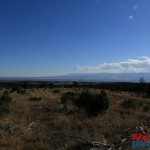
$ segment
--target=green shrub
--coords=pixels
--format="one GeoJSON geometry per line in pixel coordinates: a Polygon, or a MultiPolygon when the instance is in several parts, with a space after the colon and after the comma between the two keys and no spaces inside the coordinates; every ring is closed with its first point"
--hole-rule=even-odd
{"type": "Polygon", "coordinates": [[[0,90],[3,90],[3,86],[0,86],[0,90]]]}
{"type": "Polygon", "coordinates": [[[49,88],[51,89],[55,87],[55,84],[52,82],[49,83],[49,88]]]}
{"type": "Polygon", "coordinates": [[[107,110],[109,106],[109,100],[107,95],[105,91],[102,91],[101,94],[96,94],[98,95],[93,94],[88,91],[84,92],[82,92],[77,99],[76,98],[75,105],[80,109],[82,109],[86,111],[90,116],[98,116],[96,115],[101,114],[107,110]]]}
{"type": "Polygon", "coordinates": [[[145,112],[149,112],[150,110],[150,104],[149,106],[148,104],[144,106],[143,111],[145,112]]]}
{"type": "Polygon", "coordinates": [[[7,91],[5,91],[0,98],[0,104],[7,104],[11,102],[11,97],[9,96],[9,92],[7,91]]]}
{"type": "Polygon", "coordinates": [[[9,104],[0,104],[0,114],[7,113],[9,113],[10,108],[9,110],[9,104]]]}
{"type": "Polygon", "coordinates": [[[61,98],[61,104],[67,104],[68,101],[72,101],[71,102],[75,101],[75,93],[73,92],[69,92],[71,91],[68,92],[63,94],[61,98]]]}
{"type": "Polygon", "coordinates": [[[126,109],[135,109],[140,107],[141,105],[142,107],[142,103],[140,103],[133,99],[128,99],[130,100],[124,100],[124,101],[121,105],[126,109]]]}
{"type": "Polygon", "coordinates": [[[28,83],[26,82],[24,82],[20,85],[22,89],[28,89],[28,83]]]}
{"type": "Polygon", "coordinates": [[[44,83],[41,83],[40,87],[44,89],[45,89],[49,88],[49,84],[46,82],[42,82],[44,83]]]}
{"type": "Polygon", "coordinates": [[[7,91],[5,91],[0,98],[0,113],[8,113],[9,111],[9,105],[12,99],[11,98],[9,95],[9,92],[7,91]]]}
{"type": "Polygon", "coordinates": [[[146,91],[148,97],[150,97],[150,85],[147,89],[147,93],[146,91]]]}
{"type": "Polygon", "coordinates": [[[12,87],[11,92],[15,92],[15,91],[19,94],[25,94],[27,92],[21,87],[16,85],[12,87]]]}
{"type": "Polygon", "coordinates": [[[92,92],[86,91],[81,93],[73,92],[68,92],[64,94],[63,95],[61,98],[61,104],[63,104],[66,109],[67,105],[67,104],[71,103],[75,104],[78,108],[83,110],[90,116],[96,116],[101,113],[101,114],[107,110],[109,106],[109,100],[107,95],[105,91],[102,91],[101,94],[97,94],[97,95],[90,93],[92,92]]]}
{"type": "Polygon", "coordinates": [[[17,91],[17,93],[21,94],[25,94],[27,92],[22,88],[18,88],[17,91]]]}
{"type": "Polygon", "coordinates": [[[73,87],[78,87],[79,86],[78,82],[74,81],[73,83],[73,87]]]}
{"type": "Polygon", "coordinates": [[[54,89],[53,92],[54,94],[59,93],[60,93],[60,89],[54,89]]]}

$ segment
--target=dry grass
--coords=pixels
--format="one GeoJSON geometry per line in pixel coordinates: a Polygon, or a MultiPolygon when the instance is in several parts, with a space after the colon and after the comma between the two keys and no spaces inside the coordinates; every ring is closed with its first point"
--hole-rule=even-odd
{"type": "MultiPolygon", "coordinates": [[[[69,136],[76,133],[86,137],[93,138],[98,141],[106,140],[112,144],[118,144],[123,137],[125,136],[127,128],[135,127],[140,125],[147,129],[150,129],[150,112],[144,112],[143,107],[150,104],[150,100],[145,98],[137,97],[136,94],[130,93],[123,93],[113,92],[107,91],[110,101],[110,107],[106,113],[95,118],[91,118],[87,117],[85,113],[71,106],[69,113],[63,111],[60,107],[60,100],[61,94],[65,92],[74,89],[66,89],[62,88],[60,93],[53,93],[53,90],[47,89],[36,89],[30,90],[29,94],[19,94],[15,93],[11,93],[12,101],[10,108],[10,113],[5,115],[1,116],[0,121],[0,149],[23,150],[27,150],[34,149],[39,150],[72,149],[74,145],[79,143],[69,136]],[[137,109],[133,109],[125,110],[120,104],[126,99],[134,99],[142,103],[141,107],[137,109]],[[39,97],[43,98],[39,101],[30,101],[29,98],[31,97],[39,97]],[[30,127],[30,126],[31,124],[34,124],[30,127]]],[[[94,92],[100,92],[100,90],[91,90],[94,92]]]]}

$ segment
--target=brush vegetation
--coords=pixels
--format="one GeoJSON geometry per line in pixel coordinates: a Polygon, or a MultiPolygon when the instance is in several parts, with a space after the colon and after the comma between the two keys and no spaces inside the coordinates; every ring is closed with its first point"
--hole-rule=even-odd
{"type": "MultiPolygon", "coordinates": [[[[82,149],[84,141],[80,141],[79,139],[74,139],[72,135],[93,139],[100,142],[107,141],[109,144],[117,147],[121,142],[121,140],[129,136],[128,129],[136,129],[137,126],[142,126],[146,132],[150,132],[150,100],[146,92],[143,93],[130,91],[112,90],[112,85],[108,90],[108,84],[99,86],[86,85],[84,86],[76,82],[72,85],[55,85],[51,83],[45,84],[41,83],[38,85],[19,84],[18,86],[25,90],[25,94],[22,94],[16,90],[11,91],[12,87],[10,83],[5,85],[4,83],[1,85],[0,94],[0,149],[28,150],[32,149],[41,150],[57,150],[55,149],[65,150],[82,149]]],[[[125,150],[131,148],[131,143],[122,146],[125,150]]]]}

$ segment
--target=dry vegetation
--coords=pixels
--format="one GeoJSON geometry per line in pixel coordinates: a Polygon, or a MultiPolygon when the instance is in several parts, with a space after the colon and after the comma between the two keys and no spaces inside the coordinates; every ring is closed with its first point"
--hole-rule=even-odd
{"type": "MultiPolygon", "coordinates": [[[[149,109],[150,102],[150,98],[142,98],[142,96],[133,93],[117,92],[106,91],[108,95],[110,103],[109,108],[105,113],[96,117],[88,117],[83,110],[80,110],[71,104],[66,107],[68,108],[64,110],[62,104],[60,103],[62,94],[68,91],[78,91],[83,89],[67,88],[61,88],[59,90],[37,88],[28,90],[28,92],[24,94],[20,94],[16,92],[12,92],[10,95],[13,101],[10,104],[10,109],[9,113],[1,114],[0,119],[0,149],[23,150],[58,150],[56,149],[64,150],[81,149],[80,145],[84,141],[74,138],[73,135],[77,135],[84,138],[84,137],[92,139],[96,141],[102,142],[106,142],[115,147],[113,149],[119,149],[118,145],[121,143],[121,140],[127,137],[129,133],[128,129],[134,129],[138,126],[142,126],[148,133],[150,130],[150,107],[149,109]],[[127,108],[123,106],[125,100],[127,101],[134,100],[133,105],[135,106],[127,108]]],[[[131,143],[130,143],[123,146],[125,150],[131,149],[131,143]]],[[[94,93],[99,93],[102,91],[99,89],[89,89],[94,93]]],[[[3,90],[0,90],[0,96],[3,92],[3,90]]]]}

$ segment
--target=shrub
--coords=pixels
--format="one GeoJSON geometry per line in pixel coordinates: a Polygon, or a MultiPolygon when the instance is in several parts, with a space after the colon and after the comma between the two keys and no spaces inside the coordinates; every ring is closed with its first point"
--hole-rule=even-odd
{"type": "Polygon", "coordinates": [[[96,116],[100,113],[102,114],[104,112],[108,109],[109,105],[109,100],[107,95],[105,91],[102,91],[101,94],[96,95],[91,93],[88,91],[84,92],[82,92],[77,99],[76,98],[75,104],[79,109],[83,109],[84,110],[91,116],[96,116]]]}
{"type": "Polygon", "coordinates": [[[146,91],[148,97],[150,97],[150,85],[147,89],[147,93],[146,91]]]}
{"type": "Polygon", "coordinates": [[[1,115],[5,113],[9,113],[9,104],[0,104],[0,113],[1,115]]]}
{"type": "Polygon", "coordinates": [[[44,83],[41,83],[40,87],[45,89],[49,87],[48,83],[46,82],[42,82],[44,83]]]}
{"type": "Polygon", "coordinates": [[[21,85],[22,90],[23,89],[27,89],[28,87],[28,83],[27,82],[23,82],[21,85]]]}
{"type": "Polygon", "coordinates": [[[41,97],[30,97],[29,100],[32,101],[40,101],[41,99],[41,97]]]}
{"type": "Polygon", "coordinates": [[[60,89],[54,89],[53,92],[54,94],[59,93],[60,93],[60,89]]]}
{"type": "Polygon", "coordinates": [[[73,87],[78,87],[78,85],[79,87],[78,82],[74,81],[73,83],[73,87]]]}
{"type": "Polygon", "coordinates": [[[9,104],[11,101],[11,97],[9,96],[9,92],[7,91],[5,91],[0,98],[0,113],[8,113],[9,111],[9,104]]]}
{"type": "Polygon", "coordinates": [[[11,102],[11,97],[9,96],[9,92],[7,91],[6,90],[0,98],[0,104],[7,104],[11,102]]]}
{"type": "Polygon", "coordinates": [[[145,112],[149,112],[150,110],[150,104],[149,106],[148,104],[144,106],[143,111],[145,112]]]}
{"type": "Polygon", "coordinates": [[[12,87],[11,92],[15,92],[15,91],[19,94],[25,94],[26,92],[22,87],[18,86],[16,86],[16,85],[12,87]]]}
{"type": "Polygon", "coordinates": [[[138,108],[143,104],[136,101],[134,99],[130,99],[128,100],[124,100],[124,101],[121,105],[126,109],[134,109],[138,108]]]}
{"type": "Polygon", "coordinates": [[[75,93],[74,92],[70,92],[70,91],[62,95],[61,100],[61,104],[67,104],[68,101],[72,101],[72,103],[75,99],[75,93]]]}
{"type": "Polygon", "coordinates": [[[3,86],[0,86],[0,90],[3,90],[3,86]]]}
{"type": "Polygon", "coordinates": [[[22,88],[21,87],[17,89],[17,93],[21,94],[25,94],[27,92],[22,88]]]}
{"type": "Polygon", "coordinates": [[[63,104],[65,109],[66,107],[67,109],[67,104],[71,103],[71,102],[75,104],[79,109],[85,110],[86,113],[91,116],[96,116],[100,113],[102,114],[104,112],[108,109],[109,105],[109,100],[107,95],[105,91],[102,91],[101,94],[96,95],[89,92],[90,91],[86,91],[81,93],[72,92],[68,92],[64,94],[63,95],[61,98],[61,104],[63,104]]]}
{"type": "Polygon", "coordinates": [[[61,98],[61,102],[60,102],[63,106],[63,110],[67,111],[65,110],[67,110],[67,106],[68,104],[73,102],[75,99],[75,93],[73,92],[69,92],[71,91],[68,92],[63,94],[61,98]]]}
{"type": "Polygon", "coordinates": [[[51,89],[55,87],[55,84],[52,82],[49,83],[49,88],[51,89]]]}

